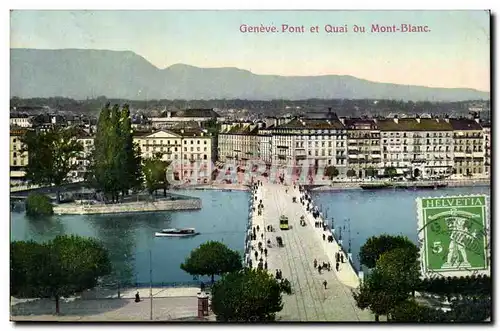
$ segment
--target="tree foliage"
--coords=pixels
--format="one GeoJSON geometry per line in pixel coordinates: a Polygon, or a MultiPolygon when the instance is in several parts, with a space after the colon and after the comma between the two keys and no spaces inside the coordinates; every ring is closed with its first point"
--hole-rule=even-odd
{"type": "Polygon", "coordinates": [[[442,277],[422,280],[419,284],[417,290],[419,291],[441,295],[458,295],[479,298],[492,295],[492,282],[490,276],[482,275],[471,275],[473,276],[459,277],[448,277],[444,278],[442,277]]]}
{"type": "Polygon", "coordinates": [[[152,158],[144,159],[142,169],[145,181],[145,184],[148,191],[151,194],[158,189],[161,188],[164,190],[164,196],[166,196],[166,191],[169,187],[169,183],[167,177],[167,172],[170,162],[162,160],[162,153],[156,153],[152,158]]]}
{"type": "MultiPolygon", "coordinates": [[[[72,159],[78,156],[83,149],[82,144],[77,141],[76,133],[73,128],[61,128],[57,126],[53,126],[46,131],[28,131],[22,138],[23,147],[22,152],[28,151],[28,163],[25,168],[26,174],[26,178],[31,184],[45,186],[49,186],[54,185],[59,186],[67,182],[69,172],[76,169],[77,164],[72,164],[72,159]]],[[[59,193],[57,197],[59,202],[59,193]]]]}
{"type": "Polygon", "coordinates": [[[403,236],[395,236],[386,234],[382,234],[384,235],[370,237],[360,249],[359,257],[360,259],[360,263],[370,268],[374,268],[378,259],[384,253],[397,248],[409,248],[412,255],[413,254],[418,254],[418,249],[414,243],[410,241],[407,237],[403,236]]]}
{"type": "Polygon", "coordinates": [[[32,217],[45,216],[49,216],[53,214],[53,208],[52,204],[50,200],[46,195],[37,193],[32,193],[27,196],[26,202],[26,215],[32,217]]]}
{"type": "Polygon", "coordinates": [[[446,313],[443,311],[423,305],[418,303],[413,299],[409,299],[399,304],[392,310],[391,315],[391,322],[415,323],[444,322],[446,321],[446,313]]]}
{"type": "Polygon", "coordinates": [[[384,169],[384,175],[389,177],[393,177],[397,175],[397,171],[395,167],[388,167],[384,169]]]}
{"type": "Polygon", "coordinates": [[[324,175],[330,178],[331,179],[338,176],[339,174],[339,170],[334,166],[327,166],[325,170],[324,175]]]}
{"type": "Polygon", "coordinates": [[[369,167],[365,169],[365,176],[368,177],[376,177],[377,175],[377,170],[372,167],[369,167]]]}
{"type": "Polygon", "coordinates": [[[408,295],[399,290],[390,290],[393,285],[390,278],[383,274],[379,269],[375,268],[364,278],[358,290],[352,290],[353,296],[357,305],[361,309],[370,309],[375,316],[375,320],[379,322],[379,316],[384,315],[388,315],[397,305],[405,300],[408,295]]]}
{"type": "Polygon", "coordinates": [[[99,277],[110,273],[111,267],[107,252],[100,243],[93,239],[74,236],[58,236],[53,240],[45,243],[41,243],[20,241],[12,242],[10,248],[10,261],[11,295],[21,298],[54,298],[56,303],[56,313],[59,313],[59,298],[69,296],[81,291],[95,287],[99,277]]]}
{"type": "Polygon", "coordinates": [[[408,294],[414,291],[420,282],[420,268],[418,260],[418,256],[412,247],[405,247],[403,248],[396,248],[382,254],[376,263],[376,268],[388,279],[389,279],[392,285],[388,290],[393,291],[399,291],[403,294],[408,294]]]}
{"type": "Polygon", "coordinates": [[[241,258],[239,253],[230,249],[222,243],[214,241],[208,241],[208,242],[201,244],[198,248],[194,249],[181,265],[180,268],[191,275],[212,276],[212,283],[214,280],[214,275],[221,275],[225,273],[237,271],[242,268],[241,258]]]}
{"type": "Polygon", "coordinates": [[[391,313],[398,305],[407,300],[410,294],[414,292],[420,281],[419,277],[420,273],[418,261],[418,252],[416,246],[405,237],[395,237],[383,235],[379,237],[371,237],[362,248],[362,252],[368,261],[377,256],[375,267],[367,276],[360,287],[359,292],[354,292],[354,297],[359,308],[364,309],[370,309],[375,315],[377,320],[379,315],[387,315],[389,319],[391,313]]]}
{"type": "Polygon", "coordinates": [[[102,109],[99,117],[92,155],[87,179],[91,187],[104,193],[105,197],[113,202],[118,202],[119,194],[126,195],[129,189],[138,189],[142,183],[141,160],[139,147],[133,143],[133,139],[130,118],[130,113],[128,105],[124,105],[120,111],[119,105],[114,105],[111,110],[108,103],[102,109]]]}
{"type": "Polygon", "coordinates": [[[212,308],[216,316],[218,321],[231,322],[261,322],[274,321],[277,312],[281,311],[283,307],[280,286],[274,277],[264,270],[246,269],[230,273],[224,276],[212,286],[212,308]]]}
{"type": "Polygon", "coordinates": [[[349,177],[355,177],[356,175],[356,171],[353,169],[349,169],[348,171],[347,169],[346,176],[349,177]]]}

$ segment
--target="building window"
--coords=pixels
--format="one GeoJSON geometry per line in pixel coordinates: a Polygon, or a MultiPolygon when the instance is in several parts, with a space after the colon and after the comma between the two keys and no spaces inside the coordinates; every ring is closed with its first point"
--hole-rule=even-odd
{"type": "Polygon", "coordinates": [[[204,142],[205,146],[207,143],[206,139],[204,142]]]}
{"type": "Polygon", "coordinates": [[[13,160],[13,165],[16,166],[17,164],[17,160],[13,160]]]}
{"type": "Polygon", "coordinates": [[[191,144],[195,143],[192,141],[194,140],[189,141],[191,142],[191,144]]]}
{"type": "Polygon", "coordinates": [[[184,147],[184,151],[187,152],[187,147],[184,147]]]}
{"type": "Polygon", "coordinates": [[[205,153],[203,159],[206,160],[207,160],[207,155],[205,153]]]}

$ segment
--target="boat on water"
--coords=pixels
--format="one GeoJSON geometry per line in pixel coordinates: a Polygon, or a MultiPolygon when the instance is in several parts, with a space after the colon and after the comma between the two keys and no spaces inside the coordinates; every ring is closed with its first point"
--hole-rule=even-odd
{"type": "Polygon", "coordinates": [[[365,184],[360,184],[360,187],[365,190],[373,190],[384,189],[388,189],[393,187],[394,186],[388,183],[367,183],[365,184]]]}
{"type": "Polygon", "coordinates": [[[182,237],[195,236],[201,233],[197,232],[196,232],[195,228],[184,228],[176,229],[178,228],[173,228],[171,229],[164,229],[159,232],[156,232],[155,235],[157,237],[182,237]]]}
{"type": "Polygon", "coordinates": [[[449,185],[446,183],[436,183],[434,184],[419,184],[401,185],[397,185],[396,188],[399,189],[411,189],[415,190],[422,189],[432,189],[445,188],[449,185]]]}
{"type": "Polygon", "coordinates": [[[422,184],[416,183],[401,184],[381,183],[369,183],[365,184],[361,184],[360,187],[365,190],[391,189],[417,190],[420,189],[434,189],[445,188],[449,185],[446,183],[420,183],[422,184]]]}

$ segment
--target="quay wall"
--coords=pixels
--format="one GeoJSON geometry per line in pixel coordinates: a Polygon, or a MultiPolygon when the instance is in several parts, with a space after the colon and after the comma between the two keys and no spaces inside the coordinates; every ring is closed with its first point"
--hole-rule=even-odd
{"type": "Polygon", "coordinates": [[[132,202],[112,204],[101,204],[89,205],[76,203],[72,203],[54,206],[54,213],[59,215],[70,214],[107,214],[122,213],[145,212],[171,211],[190,210],[198,210],[202,208],[202,201],[198,198],[187,198],[189,199],[164,200],[132,202]]]}

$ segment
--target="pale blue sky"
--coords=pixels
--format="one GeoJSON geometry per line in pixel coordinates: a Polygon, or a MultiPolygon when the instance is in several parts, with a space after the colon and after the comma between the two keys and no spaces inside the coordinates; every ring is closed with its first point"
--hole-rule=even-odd
{"type": "Polygon", "coordinates": [[[130,50],[140,55],[161,69],[178,62],[202,67],[238,67],[259,74],[302,75],[346,74],[375,81],[441,87],[468,87],[488,91],[490,83],[489,32],[489,13],[483,11],[251,11],[28,11],[14,11],[11,15],[11,48],[38,48],[42,49],[81,48],[120,50],[130,50]],[[274,25],[280,29],[282,24],[305,25],[306,33],[300,34],[269,33],[265,34],[241,33],[239,29],[241,24],[256,25],[274,25]],[[403,23],[429,26],[431,33],[393,33],[377,34],[368,32],[372,24],[399,26],[403,23]],[[324,31],[325,24],[337,26],[347,25],[350,32],[343,34],[329,34],[324,31]],[[366,26],[367,32],[363,34],[351,31],[354,24],[366,26]],[[319,25],[319,33],[309,33],[309,27],[319,25]]]}

